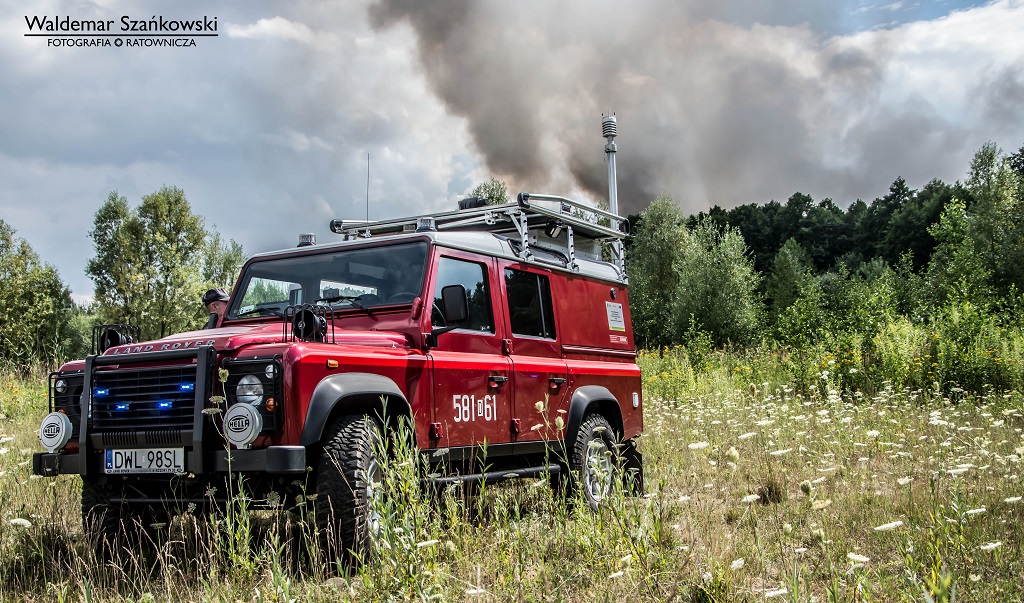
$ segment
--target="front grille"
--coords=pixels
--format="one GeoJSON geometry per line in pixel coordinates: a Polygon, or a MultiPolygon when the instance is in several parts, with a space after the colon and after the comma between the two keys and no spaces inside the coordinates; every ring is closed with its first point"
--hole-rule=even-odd
{"type": "Polygon", "coordinates": [[[107,370],[99,369],[93,373],[92,386],[92,425],[97,431],[110,430],[139,430],[192,428],[193,424],[197,392],[205,388],[197,381],[197,369],[195,364],[178,366],[120,369],[107,370]]]}

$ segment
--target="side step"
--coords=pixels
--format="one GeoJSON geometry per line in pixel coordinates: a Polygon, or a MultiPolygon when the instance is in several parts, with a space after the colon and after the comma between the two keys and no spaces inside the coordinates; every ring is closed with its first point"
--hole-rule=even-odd
{"type": "Polygon", "coordinates": [[[456,483],[475,482],[492,483],[512,479],[527,477],[532,477],[545,474],[552,475],[560,473],[561,467],[557,464],[549,464],[540,466],[470,474],[445,476],[433,478],[426,478],[420,481],[426,485],[442,486],[456,483]]]}

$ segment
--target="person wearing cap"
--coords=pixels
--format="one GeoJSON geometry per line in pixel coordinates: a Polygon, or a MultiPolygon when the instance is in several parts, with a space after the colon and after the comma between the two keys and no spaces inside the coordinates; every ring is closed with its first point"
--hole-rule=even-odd
{"type": "Polygon", "coordinates": [[[221,288],[215,288],[207,291],[202,298],[202,302],[209,313],[209,318],[203,329],[208,329],[215,328],[223,315],[229,302],[229,297],[225,291],[221,288]]]}

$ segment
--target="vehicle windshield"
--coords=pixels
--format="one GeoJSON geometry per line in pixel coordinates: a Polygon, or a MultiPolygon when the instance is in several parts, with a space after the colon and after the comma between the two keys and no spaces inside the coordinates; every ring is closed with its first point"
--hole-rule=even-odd
{"type": "Polygon", "coordinates": [[[337,310],[356,309],[372,313],[372,307],[411,303],[422,292],[428,247],[426,243],[416,243],[334,250],[320,254],[266,259],[249,264],[227,312],[226,319],[283,315],[287,306],[319,303],[337,310]]]}

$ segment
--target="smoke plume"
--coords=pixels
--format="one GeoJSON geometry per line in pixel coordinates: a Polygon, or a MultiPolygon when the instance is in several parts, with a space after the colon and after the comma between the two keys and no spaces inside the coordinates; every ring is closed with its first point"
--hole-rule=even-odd
{"type": "Polygon", "coordinates": [[[1024,130],[1021,114],[1007,100],[1020,90],[1020,77],[998,78],[972,73],[978,63],[1020,73],[1020,46],[1002,50],[998,41],[987,55],[948,57],[944,72],[935,65],[914,63],[916,54],[930,45],[936,31],[963,31],[984,18],[1022,26],[1024,10],[1005,1],[936,20],[852,34],[829,33],[853,13],[840,10],[842,3],[800,2],[679,2],[675,0],[565,2],[421,2],[414,0],[380,0],[370,7],[371,24],[380,29],[409,25],[416,36],[419,58],[432,89],[452,114],[463,117],[491,172],[522,188],[578,191],[597,200],[608,194],[599,116],[613,110],[619,118],[618,159],[620,212],[637,212],[660,193],[668,193],[688,211],[786,198],[797,190],[845,203],[884,194],[888,184],[901,175],[917,187],[933,177],[956,179],[966,168],[966,157],[991,136],[1018,136],[1003,143],[1015,149],[1024,130]],[[977,104],[977,123],[962,124],[952,114],[977,104]],[[952,77],[967,78],[957,90],[946,89],[952,77]],[[965,90],[979,98],[964,101],[965,90]]]}

